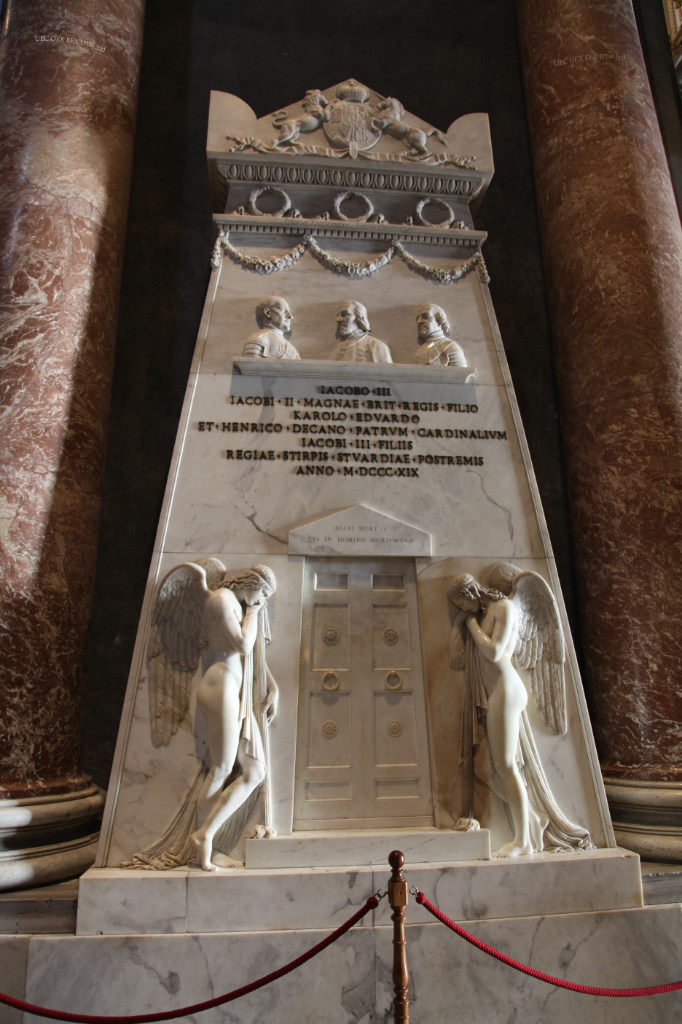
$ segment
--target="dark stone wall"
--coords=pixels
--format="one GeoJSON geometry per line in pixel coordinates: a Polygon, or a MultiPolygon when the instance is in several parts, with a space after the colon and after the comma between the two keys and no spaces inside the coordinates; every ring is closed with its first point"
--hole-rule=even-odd
{"type": "Polygon", "coordinates": [[[209,275],[209,260],[213,239],[204,149],[210,89],[237,93],[261,116],[299,99],[308,88],[325,88],[352,75],[383,94],[396,96],[408,110],[444,130],[461,114],[482,111],[489,113],[496,172],[475,224],[491,233],[484,252],[492,280],[491,291],[516,390],[575,635],[571,557],[551,351],[513,4],[510,0],[349,0],[334,7],[305,0],[271,0],[239,5],[218,0],[196,0],[183,4],[148,0],[131,197],[123,278],[95,602],[92,620],[84,767],[102,787],[107,785],[139,615],[172,450],[209,275]]]}

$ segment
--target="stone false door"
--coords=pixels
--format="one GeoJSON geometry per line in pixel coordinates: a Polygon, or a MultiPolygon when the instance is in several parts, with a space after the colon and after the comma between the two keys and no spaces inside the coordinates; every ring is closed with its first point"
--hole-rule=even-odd
{"type": "Polygon", "coordinates": [[[294,830],[433,826],[433,815],[420,634],[414,561],[410,559],[382,559],[308,558],[305,563],[294,830]]]}

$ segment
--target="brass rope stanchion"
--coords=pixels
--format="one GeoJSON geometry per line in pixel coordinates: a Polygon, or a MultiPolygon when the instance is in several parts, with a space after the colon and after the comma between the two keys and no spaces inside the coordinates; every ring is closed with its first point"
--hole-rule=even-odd
{"type": "Polygon", "coordinates": [[[409,1024],[409,1001],[407,997],[408,983],[408,975],[405,932],[405,911],[408,901],[408,892],[407,883],[402,872],[405,861],[402,851],[395,850],[390,853],[388,860],[392,870],[392,874],[388,884],[388,899],[393,912],[392,917],[394,925],[393,948],[393,968],[392,975],[395,993],[393,1002],[394,1024],[409,1024]]]}

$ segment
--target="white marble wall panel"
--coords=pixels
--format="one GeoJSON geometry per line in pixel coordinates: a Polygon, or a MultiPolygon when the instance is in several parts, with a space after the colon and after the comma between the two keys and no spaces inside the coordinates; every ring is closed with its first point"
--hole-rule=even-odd
{"type": "MultiPolygon", "coordinates": [[[[367,399],[352,399],[359,407],[336,411],[345,434],[323,440],[344,440],[345,448],[303,449],[292,413],[308,411],[283,404],[290,391],[288,379],[247,378],[248,393],[277,403],[244,407],[229,403],[234,378],[201,375],[195,393],[176,484],[173,511],[164,542],[165,549],[178,552],[202,550],[276,553],[286,550],[289,530],[306,521],[363,502],[433,536],[432,555],[488,553],[493,557],[539,557],[545,552],[511,412],[504,387],[476,387],[472,401],[478,412],[445,411],[451,397],[445,384],[431,392],[439,411],[413,408],[409,383],[391,384],[395,409],[385,414],[400,418],[391,428],[408,432],[400,438],[412,446],[410,451],[371,450],[380,466],[384,455],[394,456],[388,465],[393,475],[379,478],[367,475],[366,450],[356,448],[356,427],[381,427],[381,422],[358,422],[357,416],[382,416],[385,410],[367,411],[367,399]],[[222,423],[280,427],[282,431],[245,433],[222,429],[222,423]],[[311,456],[328,475],[301,475],[312,462],[293,461],[288,452],[311,456]],[[447,435],[456,430],[476,431],[482,436],[464,439],[447,435]],[[406,467],[405,455],[418,476],[394,474],[397,468],[406,467]],[[482,465],[457,464],[457,457],[482,459],[482,465]]],[[[307,380],[306,395],[316,398],[318,385],[307,380]]]]}
{"type": "MultiPolygon", "coordinates": [[[[238,935],[56,938],[32,941],[29,952],[27,999],[36,1004],[79,1013],[106,1015],[139,1014],[169,1010],[206,1000],[241,986],[280,967],[310,948],[328,934],[313,930],[302,932],[251,933],[238,935]]],[[[232,1003],[180,1019],[187,1024],[261,1024],[268,1020],[295,1021],[299,1024],[318,1024],[322,1013],[326,1024],[372,1024],[375,994],[373,929],[358,927],[332,947],[295,972],[261,990],[232,1003]]]]}
{"type": "MultiPolygon", "coordinates": [[[[25,935],[7,936],[2,935],[0,939],[0,990],[5,994],[17,999],[25,999],[25,981],[28,957],[29,937],[25,935]]],[[[22,1011],[0,1003],[0,1021],[4,1024],[22,1024],[22,1011]]]]}
{"type": "MultiPolygon", "coordinates": [[[[110,937],[41,937],[30,940],[26,998],[33,1003],[76,1012],[120,1015],[168,1010],[214,997],[268,973],[310,948],[328,932],[310,930],[263,933],[110,937]]],[[[682,1014],[681,992],[635,999],[599,998],[561,990],[516,972],[476,949],[435,921],[407,926],[407,946],[412,1020],[443,1024],[462,1019],[473,1024],[506,1024],[522,1020],[540,1024],[573,1024],[577,1018],[595,1024],[677,1024],[682,1014]]],[[[581,984],[616,987],[647,986],[681,979],[680,906],[660,906],[640,909],[479,921],[466,925],[474,935],[517,960],[548,973],[581,984]]],[[[358,926],[312,961],[269,987],[226,1006],[183,1018],[189,1024],[260,1024],[269,1019],[328,1024],[371,1024],[390,1019],[392,947],[391,911],[384,900],[376,914],[378,928],[358,926]]]]}
{"type": "MultiPolygon", "coordinates": [[[[631,999],[590,996],[559,989],[515,971],[472,946],[431,918],[434,924],[407,928],[408,965],[410,972],[410,1016],[416,1021],[443,1024],[458,1020],[474,1024],[575,1024],[576,1020],[597,1024],[677,1024],[682,1017],[682,992],[631,999]]],[[[465,926],[474,936],[526,965],[575,983],[603,987],[639,987],[680,980],[682,952],[680,906],[667,906],[593,914],[571,914],[480,922],[465,926]]],[[[391,999],[392,931],[377,928],[377,1018],[387,1012],[391,999]]]]}

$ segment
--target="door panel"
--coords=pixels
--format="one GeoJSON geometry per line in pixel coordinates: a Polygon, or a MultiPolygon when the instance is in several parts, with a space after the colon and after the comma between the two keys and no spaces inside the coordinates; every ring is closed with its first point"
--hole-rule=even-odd
{"type": "Polygon", "coordinates": [[[317,604],[314,609],[312,640],[312,670],[326,669],[350,670],[350,606],[335,602],[317,604]]]}
{"type": "Polygon", "coordinates": [[[415,768],[418,764],[418,747],[416,730],[413,693],[374,693],[374,721],[375,763],[377,767],[409,766],[415,768]]]}
{"type": "Polygon", "coordinates": [[[319,559],[307,559],[305,571],[300,673],[299,717],[294,828],[299,829],[389,827],[433,824],[421,650],[414,563],[407,559],[319,559]]]}
{"type": "Polygon", "coordinates": [[[373,668],[378,669],[411,669],[412,659],[410,645],[411,636],[408,621],[408,611],[404,604],[388,604],[383,602],[373,604],[373,668]]]}

